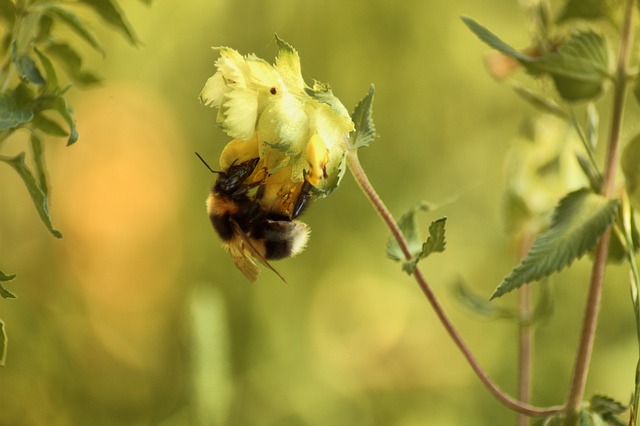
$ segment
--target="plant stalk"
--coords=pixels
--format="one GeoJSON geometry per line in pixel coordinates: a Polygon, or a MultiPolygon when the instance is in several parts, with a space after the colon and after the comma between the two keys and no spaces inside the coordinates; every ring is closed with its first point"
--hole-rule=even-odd
{"type": "MultiPolygon", "coordinates": [[[[488,390],[504,405],[513,410],[531,416],[541,416],[553,414],[564,410],[564,406],[536,407],[513,398],[498,387],[481,367],[462,338],[454,327],[421,271],[419,267],[415,268],[414,277],[438,318],[475,373],[488,390]]],[[[351,150],[347,156],[349,168],[360,188],[371,203],[398,243],[408,261],[412,257],[406,241],[397,223],[369,181],[358,159],[357,152],[351,150]]]]}
{"type": "MultiPolygon", "coordinates": [[[[518,291],[519,328],[518,367],[518,396],[519,400],[525,403],[529,403],[531,399],[532,355],[533,353],[533,328],[531,323],[532,309],[532,288],[528,285],[524,285],[518,291]]],[[[518,258],[523,259],[531,247],[535,236],[532,232],[526,231],[526,233],[520,238],[518,258]]],[[[519,412],[518,421],[518,426],[529,426],[529,417],[519,412]]]]}
{"type": "MultiPolygon", "coordinates": [[[[575,425],[578,421],[578,412],[583,399],[598,319],[603,284],[611,234],[610,227],[601,237],[596,249],[587,303],[585,310],[578,352],[576,359],[570,391],[567,400],[567,425],[575,425]]],[[[611,123],[603,183],[601,192],[605,197],[610,198],[615,194],[615,184],[616,166],[618,162],[618,149],[628,81],[628,69],[634,32],[635,0],[627,0],[625,4],[624,19],[621,35],[621,39],[616,71],[611,123]]]]}

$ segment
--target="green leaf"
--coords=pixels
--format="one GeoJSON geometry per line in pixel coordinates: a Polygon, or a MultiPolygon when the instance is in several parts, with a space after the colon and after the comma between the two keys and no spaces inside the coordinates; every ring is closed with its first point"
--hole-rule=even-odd
{"type": "Polygon", "coordinates": [[[15,22],[16,16],[16,8],[14,2],[11,0],[0,0],[0,18],[4,19],[9,25],[11,28],[15,22]]]}
{"type": "Polygon", "coordinates": [[[556,23],[562,23],[568,20],[576,19],[589,20],[597,20],[602,19],[613,20],[615,9],[620,7],[622,3],[620,0],[568,0],[556,18],[556,23]]]}
{"type": "Polygon", "coordinates": [[[57,238],[62,238],[62,234],[57,230],[53,226],[49,212],[47,198],[44,192],[41,188],[31,172],[27,167],[25,163],[25,153],[23,152],[14,157],[0,156],[0,161],[9,165],[16,170],[24,182],[27,188],[32,200],[41,219],[52,235],[53,235],[57,238]]]}
{"type": "Polygon", "coordinates": [[[591,398],[589,405],[589,410],[598,415],[606,422],[606,424],[618,426],[625,426],[626,424],[617,418],[616,415],[621,414],[628,410],[629,407],[622,404],[609,397],[602,395],[596,395],[591,398]]]}
{"type": "Polygon", "coordinates": [[[117,3],[111,0],[80,0],[80,3],[83,3],[94,10],[105,22],[111,25],[121,32],[130,43],[136,46],[139,42],[136,35],[117,4],[117,3]]]}
{"type": "Polygon", "coordinates": [[[497,288],[491,299],[499,297],[527,283],[539,280],[570,265],[574,261],[582,256],[595,245],[600,237],[614,220],[619,204],[619,200],[609,200],[587,189],[582,189],[570,193],[560,201],[555,211],[551,228],[538,237],[527,255],[523,260],[503,281],[497,288]]]}
{"type": "Polygon", "coordinates": [[[556,52],[540,57],[529,57],[511,47],[486,28],[469,17],[461,18],[474,34],[491,47],[517,60],[524,65],[527,71],[535,75],[545,73],[551,76],[559,93],[565,100],[574,101],[594,98],[602,92],[603,84],[609,73],[609,52],[606,40],[603,36],[592,31],[582,31],[571,35],[567,41],[556,52]]]}
{"type": "Polygon", "coordinates": [[[76,126],[76,122],[74,118],[74,113],[72,107],[67,104],[65,99],[61,96],[58,96],[50,105],[52,109],[56,111],[60,114],[67,124],[69,128],[69,137],[67,142],[67,146],[71,145],[77,141],[79,136],[77,132],[76,126]]]}
{"type": "Polygon", "coordinates": [[[54,4],[47,4],[47,11],[52,15],[69,26],[70,29],[75,32],[78,36],[103,55],[105,55],[104,49],[102,48],[94,34],[89,30],[81,19],[74,13],[67,9],[54,4]]]}
{"type": "Polygon", "coordinates": [[[475,314],[486,318],[495,319],[513,319],[518,317],[512,310],[499,306],[494,303],[488,302],[485,297],[480,296],[471,290],[463,280],[458,280],[453,287],[453,293],[457,300],[475,314]]]}
{"type": "Polygon", "coordinates": [[[0,366],[3,367],[5,366],[6,360],[8,342],[8,338],[6,333],[5,326],[4,322],[0,319],[0,366]]]}
{"type": "Polygon", "coordinates": [[[576,158],[580,167],[585,175],[589,181],[591,189],[595,192],[600,192],[602,184],[602,177],[599,172],[590,160],[585,156],[581,154],[576,154],[576,158]]]}
{"type": "Polygon", "coordinates": [[[626,188],[632,205],[636,210],[640,211],[640,134],[635,136],[632,140],[628,142],[623,151],[621,158],[621,166],[625,179],[626,188]]]}
{"type": "MultiPolygon", "coordinates": [[[[418,255],[422,250],[423,243],[419,233],[416,216],[417,213],[421,211],[426,212],[430,210],[430,206],[427,202],[421,201],[413,206],[410,210],[403,215],[398,222],[398,225],[403,236],[406,241],[412,257],[418,255]]],[[[387,256],[393,260],[398,261],[404,261],[406,258],[396,239],[392,236],[390,236],[387,243],[387,256]]]]}
{"type": "Polygon", "coordinates": [[[19,106],[16,100],[17,94],[14,92],[11,94],[0,95],[0,131],[13,128],[32,120],[34,115],[32,110],[23,106],[19,106]]]}
{"type": "Polygon", "coordinates": [[[445,232],[446,216],[431,223],[429,230],[429,236],[422,248],[422,258],[434,253],[444,252],[446,244],[445,237],[445,232]]]}
{"type": "Polygon", "coordinates": [[[96,84],[100,82],[100,78],[89,72],[82,70],[82,58],[70,45],[63,43],[52,43],[47,46],[46,52],[60,61],[63,68],[71,79],[77,83],[86,86],[96,84]]]}
{"type": "Polygon", "coordinates": [[[410,260],[404,263],[402,267],[407,274],[414,274],[418,262],[432,254],[442,252],[445,250],[445,232],[446,216],[431,223],[429,230],[429,236],[426,242],[422,246],[421,252],[416,255],[410,260]]]}
{"type": "Polygon", "coordinates": [[[527,70],[534,72],[542,72],[550,74],[560,95],[566,100],[572,101],[592,99],[602,93],[604,81],[608,78],[609,68],[609,53],[606,40],[603,36],[592,31],[581,31],[571,35],[567,42],[561,46],[557,52],[552,53],[537,60],[530,60],[525,63],[527,70]]]}
{"type": "Polygon", "coordinates": [[[35,51],[44,69],[46,77],[46,83],[43,89],[43,93],[51,93],[57,91],[59,88],[58,78],[52,63],[47,56],[43,53],[36,47],[34,47],[34,51],[35,51]]]}
{"type": "Polygon", "coordinates": [[[510,46],[504,42],[488,29],[469,17],[463,16],[461,19],[474,34],[482,41],[491,47],[509,56],[522,62],[526,62],[531,59],[510,46]]]}
{"type": "MultiPolygon", "coordinates": [[[[0,297],[5,298],[3,299],[10,298],[16,298],[16,296],[11,292],[7,290],[0,284],[0,297]]],[[[0,283],[12,281],[15,277],[15,274],[8,275],[1,271],[0,272],[0,283]]]]}
{"type": "Polygon", "coordinates": [[[37,129],[54,136],[65,137],[69,136],[69,133],[64,129],[56,122],[47,117],[41,113],[37,113],[34,117],[32,122],[32,126],[37,129]]]}
{"type": "Polygon", "coordinates": [[[376,131],[373,119],[374,86],[371,85],[367,94],[364,98],[359,101],[351,115],[352,120],[355,126],[355,132],[352,133],[350,137],[350,143],[351,149],[356,150],[362,147],[368,146],[376,137],[376,131]]]}
{"type": "Polygon", "coordinates": [[[568,118],[567,113],[562,108],[562,107],[552,100],[528,89],[521,85],[516,83],[517,84],[512,84],[512,87],[518,95],[537,109],[543,112],[549,113],[564,119],[568,118]]]}
{"type": "Polygon", "coordinates": [[[44,145],[42,139],[37,132],[32,132],[31,135],[30,140],[32,152],[36,169],[36,175],[38,183],[43,192],[45,196],[48,196],[48,186],[47,179],[45,171],[44,158],[44,145]]]}
{"type": "Polygon", "coordinates": [[[12,42],[12,60],[19,77],[22,81],[31,83],[37,85],[43,85],[45,81],[34,60],[26,53],[17,53],[16,42],[12,42]]]}

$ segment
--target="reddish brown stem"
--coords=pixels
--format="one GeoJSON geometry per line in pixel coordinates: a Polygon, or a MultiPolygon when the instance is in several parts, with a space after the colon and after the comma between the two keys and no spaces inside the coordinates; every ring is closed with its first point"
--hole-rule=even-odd
{"type": "MultiPolygon", "coordinates": [[[[480,380],[491,393],[503,404],[513,410],[530,416],[541,416],[556,413],[563,410],[564,406],[543,407],[536,407],[518,400],[507,394],[494,383],[480,366],[446,314],[442,306],[431,289],[420,269],[416,268],[413,275],[441,323],[480,380]]],[[[349,168],[356,181],[362,190],[391,232],[408,261],[412,257],[406,241],[395,220],[369,181],[360,163],[356,152],[351,151],[348,155],[349,168]]]]}

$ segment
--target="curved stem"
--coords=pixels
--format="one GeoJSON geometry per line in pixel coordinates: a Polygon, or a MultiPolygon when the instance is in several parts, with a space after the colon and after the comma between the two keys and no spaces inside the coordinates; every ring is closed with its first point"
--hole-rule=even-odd
{"type": "MultiPolygon", "coordinates": [[[[571,387],[567,402],[567,424],[576,424],[578,410],[583,399],[598,318],[603,284],[611,234],[611,228],[602,235],[597,247],[592,272],[590,287],[584,317],[578,353],[576,359],[571,387]]],[[[616,167],[618,159],[618,149],[628,81],[627,77],[634,30],[635,0],[627,0],[625,5],[624,20],[617,66],[610,133],[602,189],[602,194],[608,198],[614,196],[616,167]]]]}
{"type": "MultiPolygon", "coordinates": [[[[508,395],[495,384],[481,367],[451,322],[440,303],[431,289],[420,268],[416,267],[414,277],[440,321],[473,370],[488,390],[504,405],[518,412],[531,416],[541,416],[556,413],[563,410],[565,406],[557,406],[541,408],[524,403],[508,395]]],[[[412,257],[406,241],[395,220],[369,181],[360,163],[356,151],[352,151],[347,155],[349,168],[357,183],[387,226],[398,243],[408,261],[412,257]]]]}

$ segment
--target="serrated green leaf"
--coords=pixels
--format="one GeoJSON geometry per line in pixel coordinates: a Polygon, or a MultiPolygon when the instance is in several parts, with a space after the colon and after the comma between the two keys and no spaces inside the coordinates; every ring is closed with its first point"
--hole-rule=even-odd
{"type": "Polygon", "coordinates": [[[20,79],[25,82],[28,82],[37,85],[43,85],[45,81],[34,60],[26,53],[17,51],[16,44],[14,41],[12,44],[12,61],[20,79]]]}
{"type": "MultiPolygon", "coordinates": [[[[426,212],[430,210],[430,205],[426,202],[422,201],[415,204],[409,211],[402,215],[402,216],[398,222],[398,225],[403,236],[407,243],[410,252],[412,256],[418,255],[422,250],[423,241],[420,236],[416,218],[416,214],[421,211],[426,212]]],[[[404,261],[406,258],[396,239],[392,236],[390,236],[387,243],[387,256],[396,261],[404,261]]]]}
{"type": "Polygon", "coordinates": [[[429,230],[429,236],[422,248],[422,252],[421,256],[425,257],[433,253],[444,252],[446,244],[445,237],[445,232],[446,216],[431,223],[429,230]]]}
{"type": "Polygon", "coordinates": [[[136,45],[139,43],[136,35],[117,4],[117,3],[111,0],[80,0],[80,3],[83,3],[94,10],[104,21],[120,31],[131,44],[136,45]]]}
{"type": "Polygon", "coordinates": [[[612,20],[616,9],[620,7],[622,2],[618,0],[568,0],[556,18],[556,23],[562,23],[568,20],[576,19],[589,20],[596,20],[603,19],[612,20]]]}
{"type": "Polygon", "coordinates": [[[15,92],[8,94],[0,95],[0,131],[13,128],[32,120],[34,115],[32,110],[23,106],[19,106],[16,100],[16,93],[15,92]]]}
{"type": "Polygon", "coordinates": [[[12,27],[15,21],[16,17],[16,8],[14,2],[10,0],[0,0],[0,18],[4,19],[9,25],[9,27],[12,27]]]}
{"type": "Polygon", "coordinates": [[[6,362],[7,349],[8,343],[8,337],[5,329],[5,325],[2,319],[0,319],[0,366],[4,367],[6,362]]]}
{"type": "Polygon", "coordinates": [[[75,33],[97,51],[104,55],[106,54],[103,48],[102,48],[94,34],[89,30],[81,19],[74,13],[67,9],[54,4],[48,3],[46,9],[50,14],[66,24],[75,33]]]}
{"type": "Polygon", "coordinates": [[[44,192],[41,188],[31,172],[25,164],[25,153],[23,152],[13,157],[8,157],[0,154],[0,161],[10,165],[13,169],[17,171],[25,184],[38,213],[41,219],[52,235],[53,235],[57,238],[62,238],[62,234],[57,230],[53,226],[49,212],[47,198],[44,192]]]}
{"type": "Polygon", "coordinates": [[[421,246],[421,251],[410,260],[405,262],[402,267],[404,272],[408,274],[414,274],[418,262],[432,254],[442,252],[445,250],[445,231],[446,217],[444,217],[432,222],[429,228],[429,236],[426,242],[421,246]]]}
{"type": "Polygon", "coordinates": [[[640,211],[640,134],[629,141],[622,152],[621,161],[621,166],[625,179],[626,189],[631,203],[636,210],[640,211]]]}
{"type": "Polygon", "coordinates": [[[587,189],[582,189],[570,193],[560,201],[554,213],[554,218],[551,228],[538,237],[527,255],[523,260],[503,281],[497,288],[491,299],[499,297],[527,283],[539,280],[570,265],[574,261],[582,256],[595,245],[600,237],[614,220],[618,209],[619,200],[609,200],[587,189]]]}
{"type": "Polygon", "coordinates": [[[46,50],[47,53],[58,60],[69,77],[75,82],[81,85],[87,86],[99,83],[102,80],[90,72],[84,71],[82,69],[82,58],[70,45],[62,43],[50,43],[46,50]]]}
{"type": "Polygon", "coordinates": [[[371,85],[366,96],[359,101],[351,115],[352,120],[355,126],[355,130],[350,137],[350,145],[351,149],[356,150],[362,147],[368,146],[376,137],[376,131],[373,119],[374,86],[371,85]]]}
{"type": "Polygon", "coordinates": [[[552,100],[540,94],[536,93],[521,85],[516,83],[517,84],[512,84],[512,87],[518,95],[537,109],[543,112],[552,114],[560,118],[567,119],[568,117],[567,113],[562,108],[562,107],[552,100]]]}
{"type": "Polygon", "coordinates": [[[607,396],[601,395],[596,395],[591,398],[589,405],[590,412],[591,411],[598,414],[609,424],[614,425],[624,425],[626,424],[621,422],[615,416],[623,413],[629,409],[629,407],[607,396]]]}
{"type": "Polygon", "coordinates": [[[509,56],[522,62],[525,62],[531,60],[527,56],[519,52],[515,49],[504,42],[492,32],[471,18],[466,16],[461,17],[461,19],[470,30],[482,41],[491,47],[509,56]]]}
{"type": "Polygon", "coordinates": [[[36,175],[39,185],[43,192],[45,196],[48,196],[48,184],[46,175],[45,171],[44,158],[44,145],[42,139],[37,132],[32,132],[30,139],[32,154],[34,159],[34,163],[36,168],[36,175]]]}

